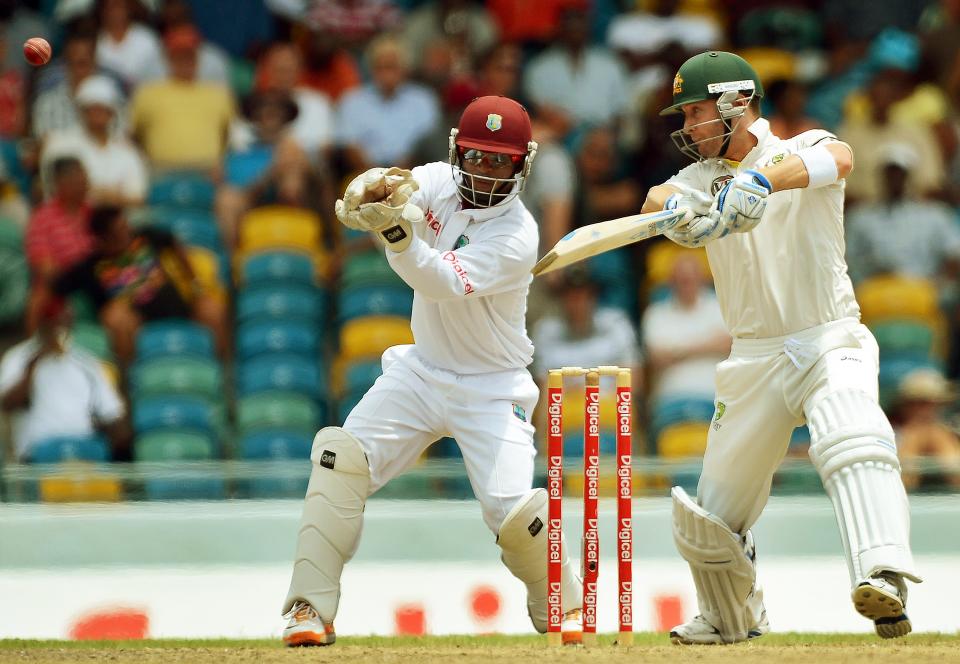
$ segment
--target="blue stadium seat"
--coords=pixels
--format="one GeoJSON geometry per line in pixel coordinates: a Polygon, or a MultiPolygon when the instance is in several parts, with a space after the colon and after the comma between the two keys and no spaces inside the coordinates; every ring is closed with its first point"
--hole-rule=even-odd
{"type": "Polygon", "coordinates": [[[295,252],[271,251],[251,255],[244,262],[242,268],[242,276],[244,284],[248,287],[275,282],[292,282],[312,286],[316,281],[316,273],[314,261],[309,255],[295,252]]]}
{"type": "Polygon", "coordinates": [[[216,219],[211,212],[196,209],[164,208],[155,208],[148,212],[149,226],[168,230],[184,244],[206,248],[216,252],[221,251],[223,247],[216,219]]]}
{"type": "Polygon", "coordinates": [[[915,369],[925,368],[942,369],[939,363],[923,354],[912,353],[881,354],[879,370],[879,399],[881,407],[888,408],[893,405],[901,382],[905,376],[915,369]]]}
{"type": "Polygon", "coordinates": [[[214,357],[214,343],[212,334],[207,328],[188,320],[169,319],[145,324],[141,329],[137,339],[137,359],[141,360],[170,355],[190,355],[202,357],[214,357]]]}
{"type": "Polygon", "coordinates": [[[301,431],[284,430],[279,428],[256,431],[241,438],[239,446],[240,457],[246,459],[283,459],[287,458],[302,459],[309,459],[312,448],[314,435],[301,431]]]}
{"type": "Polygon", "coordinates": [[[298,498],[302,499],[305,495],[309,481],[309,469],[297,474],[284,474],[273,477],[258,477],[250,480],[247,486],[247,493],[250,498],[274,499],[281,498],[298,498]]]}
{"type": "MultiPolygon", "coordinates": [[[[582,430],[578,428],[577,430],[569,431],[564,431],[564,454],[571,458],[582,459],[584,452],[584,435],[582,430]]],[[[600,453],[604,456],[616,454],[616,432],[605,430],[600,431],[600,453]]]]}
{"type": "Polygon", "coordinates": [[[321,295],[317,290],[309,287],[285,285],[281,287],[271,287],[265,286],[243,290],[239,295],[237,301],[237,316],[239,321],[243,322],[259,318],[271,318],[300,319],[317,322],[322,318],[323,306],[321,295]]]}
{"type": "Polygon", "coordinates": [[[243,396],[265,391],[280,390],[306,394],[317,400],[326,400],[327,388],[325,377],[320,370],[318,361],[305,361],[302,356],[285,353],[272,353],[260,355],[239,365],[238,393],[243,396]]]}
{"type": "Polygon", "coordinates": [[[181,396],[159,396],[140,399],[133,404],[133,426],[136,433],[140,434],[163,429],[178,429],[197,430],[211,434],[216,428],[216,416],[214,407],[207,400],[181,396]]]}
{"type": "Polygon", "coordinates": [[[363,393],[368,390],[382,373],[382,365],[380,360],[372,360],[370,361],[362,361],[351,363],[346,369],[344,391],[347,393],[363,393]]]}
{"type": "Polygon", "coordinates": [[[301,355],[310,360],[317,358],[320,336],[317,326],[304,321],[288,321],[277,319],[251,321],[240,326],[237,335],[237,347],[239,360],[244,361],[264,353],[288,353],[301,355]]]}
{"type": "Polygon", "coordinates": [[[109,457],[109,447],[107,443],[102,437],[95,435],[89,436],[63,436],[46,439],[33,446],[29,453],[29,463],[53,463],[71,460],[79,460],[99,462],[107,461],[109,457]]]}
{"type": "Polygon", "coordinates": [[[198,173],[183,172],[185,173],[173,173],[157,178],[152,182],[148,196],[148,204],[152,206],[170,206],[174,207],[210,209],[213,205],[215,193],[214,185],[209,179],[198,173]]]}
{"type": "Polygon", "coordinates": [[[226,496],[226,484],[223,477],[214,476],[208,471],[180,470],[176,478],[149,478],[145,480],[145,491],[147,499],[156,501],[165,500],[223,500],[226,496]]]}
{"type": "Polygon", "coordinates": [[[366,391],[357,391],[348,393],[338,400],[337,405],[337,424],[343,424],[349,414],[360,401],[366,391]]]}
{"type": "Polygon", "coordinates": [[[715,408],[714,402],[708,399],[693,397],[676,397],[665,399],[654,406],[652,415],[650,428],[651,440],[657,440],[659,433],[671,425],[683,422],[708,422],[712,420],[715,408]]]}
{"type": "Polygon", "coordinates": [[[359,317],[373,315],[395,316],[409,318],[411,314],[413,301],[413,291],[406,288],[375,286],[352,288],[341,290],[338,300],[338,318],[341,323],[359,317]]]}

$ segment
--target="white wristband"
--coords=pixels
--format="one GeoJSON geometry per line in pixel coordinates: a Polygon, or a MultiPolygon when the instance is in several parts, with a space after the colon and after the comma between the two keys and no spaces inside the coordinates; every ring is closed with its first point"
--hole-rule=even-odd
{"type": "Polygon", "coordinates": [[[796,153],[803,162],[806,168],[809,180],[807,188],[817,188],[835,183],[840,178],[835,158],[825,146],[819,144],[803,149],[796,153]]]}

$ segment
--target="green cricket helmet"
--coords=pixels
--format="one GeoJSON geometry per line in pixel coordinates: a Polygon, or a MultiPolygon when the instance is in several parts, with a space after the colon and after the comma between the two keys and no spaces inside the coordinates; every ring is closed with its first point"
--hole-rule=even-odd
{"type": "MultiPolygon", "coordinates": [[[[732,53],[720,51],[708,51],[689,58],[678,70],[673,81],[673,104],[661,111],[660,115],[678,114],[683,105],[712,99],[716,100],[720,118],[709,122],[723,122],[727,129],[723,134],[724,142],[720,154],[725,153],[733,130],[732,121],[742,116],[747,106],[755,98],[762,98],[764,93],[760,79],[753,67],[744,59],[732,53]],[[742,94],[747,96],[747,103],[734,103],[742,94]]],[[[702,159],[696,145],[682,129],[670,134],[680,150],[695,160],[702,159]]]]}

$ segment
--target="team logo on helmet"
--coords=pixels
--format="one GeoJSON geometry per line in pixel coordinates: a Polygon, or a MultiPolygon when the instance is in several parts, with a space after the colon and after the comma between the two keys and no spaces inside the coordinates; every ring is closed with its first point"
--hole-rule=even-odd
{"type": "Polygon", "coordinates": [[[488,114],[485,126],[491,131],[494,132],[500,130],[502,127],[502,116],[494,113],[488,114]]]}
{"type": "Polygon", "coordinates": [[[684,81],[679,72],[676,73],[673,83],[673,95],[677,95],[681,94],[683,89],[682,87],[684,81]]]}

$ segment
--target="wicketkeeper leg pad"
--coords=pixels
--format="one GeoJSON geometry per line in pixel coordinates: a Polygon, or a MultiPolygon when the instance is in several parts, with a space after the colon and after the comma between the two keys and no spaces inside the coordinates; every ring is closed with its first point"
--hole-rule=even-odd
{"type": "Polygon", "coordinates": [[[856,587],[866,578],[882,571],[896,572],[915,582],[920,582],[909,545],[909,513],[907,497],[901,478],[893,431],[885,415],[874,398],[862,391],[847,389],[829,394],[817,403],[807,416],[811,435],[810,458],[817,469],[833,505],[847,558],[852,587],[856,587]]]}
{"type": "Polygon", "coordinates": [[[674,487],[671,493],[673,500],[673,531],[675,543],[681,555],[689,564],[696,586],[700,611],[704,618],[717,629],[725,642],[732,643],[748,639],[751,630],[761,623],[765,613],[760,590],[755,588],[756,573],[753,558],[753,542],[749,532],[743,537],[735,533],[718,517],[704,510],[681,487],[674,487]]]}
{"type": "Polygon", "coordinates": [[[306,601],[316,610],[325,623],[331,623],[335,619],[340,596],[340,580],[343,566],[355,553],[361,533],[364,507],[369,490],[370,474],[366,456],[358,440],[348,432],[338,427],[327,427],[318,432],[314,440],[311,456],[312,466],[297,542],[293,574],[287,597],[284,603],[283,613],[288,612],[296,600],[306,601]]]}
{"type": "MultiPolygon", "coordinates": [[[[546,633],[548,625],[547,585],[547,493],[543,488],[533,490],[523,497],[506,516],[499,530],[497,542],[502,551],[501,559],[513,575],[526,584],[529,614],[535,629],[541,633],[546,633]]],[[[565,541],[561,541],[562,571],[561,582],[562,610],[564,613],[582,606],[582,582],[569,560],[565,541]]]]}

